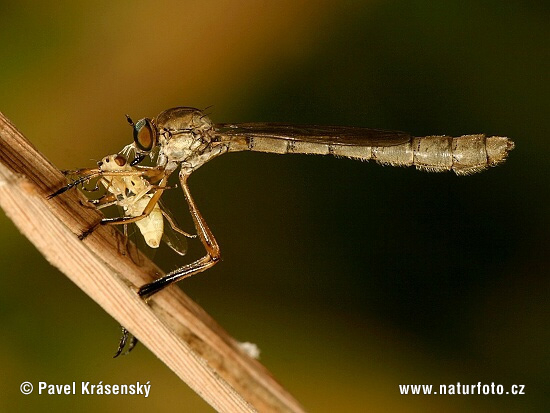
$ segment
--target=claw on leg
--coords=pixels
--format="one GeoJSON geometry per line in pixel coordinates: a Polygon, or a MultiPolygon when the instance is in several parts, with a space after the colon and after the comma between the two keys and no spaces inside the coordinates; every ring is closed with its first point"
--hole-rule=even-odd
{"type": "Polygon", "coordinates": [[[86,230],[78,236],[79,240],[83,240],[93,232],[99,225],[99,223],[92,226],[92,227],[86,230]]]}
{"type": "Polygon", "coordinates": [[[118,348],[113,358],[117,358],[120,355],[126,355],[131,352],[138,342],[137,338],[130,334],[128,330],[124,327],[120,327],[122,328],[122,335],[119,342],[118,348]],[[129,338],[128,346],[124,354],[123,352],[126,346],[129,338]]]}

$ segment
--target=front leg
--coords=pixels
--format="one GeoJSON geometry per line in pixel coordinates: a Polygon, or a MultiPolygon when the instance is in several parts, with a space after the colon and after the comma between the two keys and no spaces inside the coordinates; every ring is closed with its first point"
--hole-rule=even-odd
{"type": "Polygon", "coordinates": [[[121,354],[125,355],[131,352],[138,342],[137,338],[132,335],[125,327],[121,326],[122,331],[122,335],[119,341],[118,348],[113,358],[117,358],[121,354]],[[128,341],[128,338],[130,338],[130,341],[126,350],[123,354],[125,348],[128,341]]]}
{"type": "Polygon", "coordinates": [[[47,199],[51,199],[62,194],[67,191],[96,177],[116,177],[135,176],[142,177],[153,183],[155,183],[161,180],[165,177],[167,177],[164,167],[158,166],[156,167],[136,167],[131,171],[104,171],[99,168],[87,169],[83,169],[75,171],[70,171],[70,173],[80,176],[79,178],[60,188],[53,193],[47,196],[47,199]]]}
{"type": "Polygon", "coordinates": [[[141,287],[138,293],[142,298],[146,299],[171,284],[206,270],[216,264],[220,259],[220,249],[213,235],[206,222],[199,211],[192,197],[187,184],[188,175],[180,174],[180,180],[182,189],[185,197],[199,237],[206,250],[206,255],[200,259],[179,268],[167,274],[163,277],[141,287]]]}
{"type": "Polygon", "coordinates": [[[86,208],[93,209],[100,209],[117,204],[117,199],[115,195],[113,194],[109,194],[111,195],[104,195],[97,199],[92,199],[87,202],[92,205],[89,205],[86,204],[82,202],[80,204],[86,208]]]}

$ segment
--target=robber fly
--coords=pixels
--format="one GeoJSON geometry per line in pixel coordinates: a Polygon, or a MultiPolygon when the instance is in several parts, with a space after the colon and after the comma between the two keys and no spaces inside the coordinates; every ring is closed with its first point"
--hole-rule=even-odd
{"type": "MultiPolygon", "coordinates": [[[[220,259],[220,248],[191,195],[187,182],[191,173],[210,160],[227,152],[234,152],[246,150],[282,154],[291,153],[331,155],[362,160],[374,160],[379,163],[397,166],[414,166],[418,169],[434,172],[453,171],[458,175],[472,174],[503,162],[515,144],[507,138],[495,136],[487,137],[481,134],[457,137],[439,136],[414,137],[404,132],[379,130],[355,127],[298,125],[271,123],[214,124],[201,110],[188,107],[177,107],[161,112],[155,119],[145,118],[135,123],[127,116],[129,122],[133,129],[134,141],[122,151],[127,154],[133,153],[135,157],[127,169],[107,171],[101,168],[80,170],[80,178],[51,195],[56,196],[75,186],[94,177],[125,178],[131,177],[151,183],[155,187],[142,211],[124,217],[106,218],[101,221],[101,225],[115,225],[138,222],[151,214],[167,186],[168,177],[179,167],[179,180],[199,237],[206,250],[204,257],[169,273],[164,277],[141,287],[138,295],[148,298],[168,285],[210,268],[220,259]],[[157,150],[156,165],[152,167],[138,166],[140,162],[157,150]]],[[[93,228],[80,236],[86,236],[93,228]]]]}
{"type": "MultiPolygon", "coordinates": [[[[171,272],[163,277],[140,288],[138,294],[144,298],[150,297],[172,283],[206,270],[216,264],[220,258],[220,248],[191,195],[187,182],[191,173],[213,158],[228,152],[253,151],[281,154],[293,153],[330,155],[362,160],[373,160],[382,164],[398,166],[414,166],[418,169],[434,172],[453,171],[458,175],[472,174],[503,162],[515,145],[509,138],[477,134],[458,137],[438,136],[414,137],[407,133],[354,127],[326,126],[314,126],[268,123],[213,124],[203,111],[188,107],[178,107],[162,111],[155,119],[145,118],[135,123],[127,116],[129,122],[133,129],[134,141],[123,150],[126,155],[133,154],[132,170],[107,173],[98,169],[86,170],[82,177],[51,195],[56,196],[74,186],[95,176],[118,176],[142,178],[155,185],[155,190],[140,215],[102,219],[101,225],[116,225],[140,221],[152,212],[166,187],[169,176],[179,168],[179,182],[190,211],[198,236],[206,251],[205,256],[171,272]],[[137,165],[148,156],[154,156],[156,163],[152,168],[137,165]]],[[[83,234],[87,235],[93,228],[83,234]]]]}

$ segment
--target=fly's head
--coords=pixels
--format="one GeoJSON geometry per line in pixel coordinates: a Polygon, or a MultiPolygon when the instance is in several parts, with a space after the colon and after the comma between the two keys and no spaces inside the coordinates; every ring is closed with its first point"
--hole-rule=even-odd
{"type": "Polygon", "coordinates": [[[97,163],[99,171],[106,172],[111,172],[116,171],[129,170],[130,168],[128,164],[127,160],[123,155],[119,154],[114,154],[106,156],[101,160],[97,163]]]}
{"type": "Polygon", "coordinates": [[[152,151],[158,146],[158,131],[152,120],[148,118],[144,118],[135,123],[132,120],[129,115],[126,115],[128,122],[133,129],[133,133],[134,143],[125,147],[122,151],[126,156],[134,152],[135,158],[131,161],[130,166],[134,166],[142,161],[146,156],[151,155],[152,151]]]}

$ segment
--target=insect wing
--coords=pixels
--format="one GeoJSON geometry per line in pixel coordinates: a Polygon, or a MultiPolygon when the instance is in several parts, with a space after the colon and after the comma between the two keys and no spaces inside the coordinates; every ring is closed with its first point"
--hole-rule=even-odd
{"type": "Polygon", "coordinates": [[[364,128],[358,127],[301,125],[274,123],[241,123],[239,124],[219,124],[215,125],[218,134],[230,140],[243,137],[250,138],[266,138],[288,140],[321,144],[327,144],[349,146],[364,146],[379,147],[400,145],[409,142],[412,138],[410,134],[403,132],[364,128]]]}
{"type": "Polygon", "coordinates": [[[179,229],[177,222],[170,211],[166,207],[164,204],[159,201],[159,205],[162,211],[164,219],[164,230],[162,238],[162,241],[166,243],[170,248],[180,255],[184,256],[187,252],[188,244],[186,236],[178,232],[172,228],[172,224],[179,229]]]}

